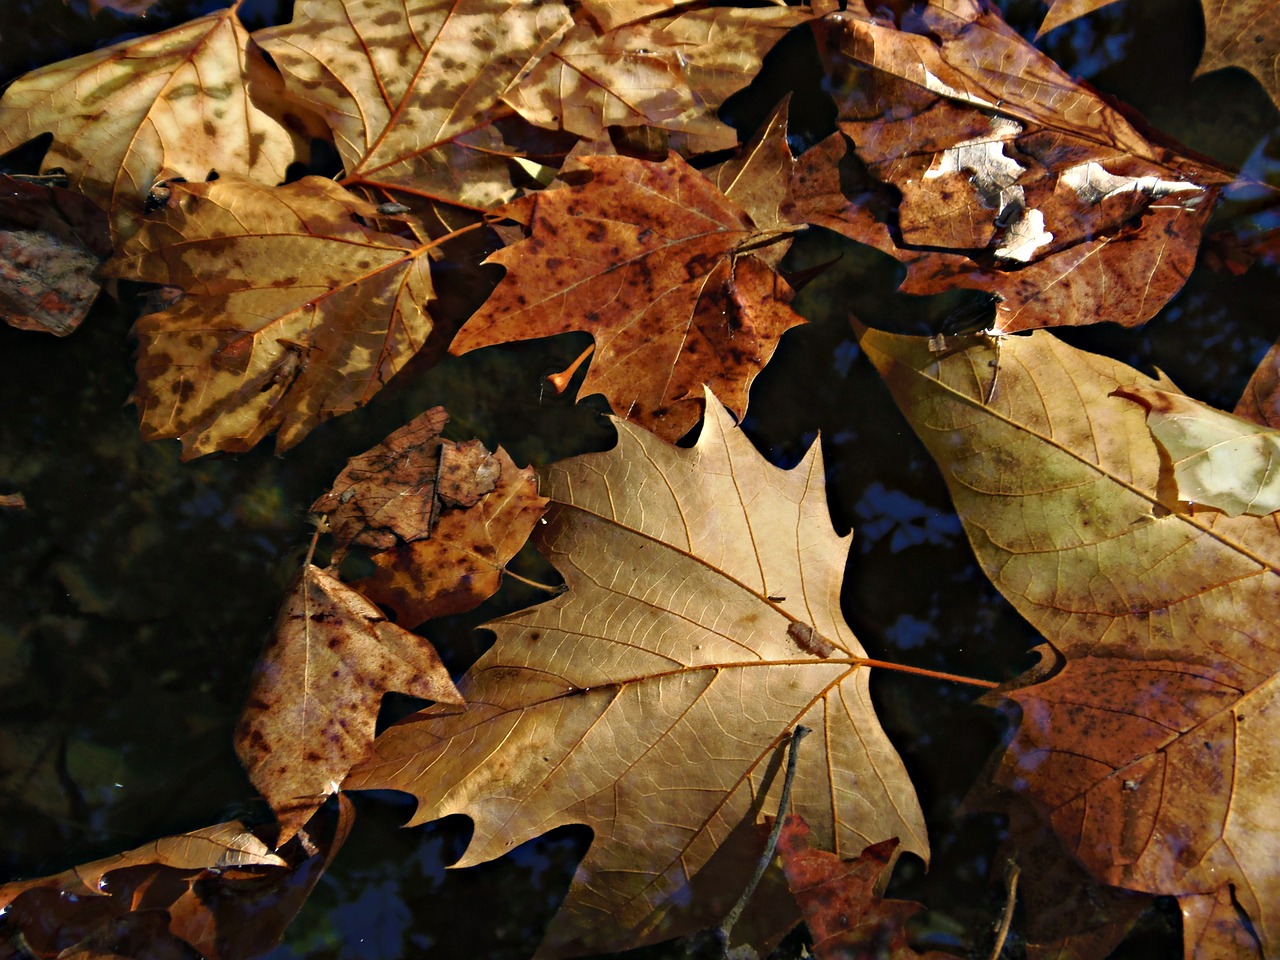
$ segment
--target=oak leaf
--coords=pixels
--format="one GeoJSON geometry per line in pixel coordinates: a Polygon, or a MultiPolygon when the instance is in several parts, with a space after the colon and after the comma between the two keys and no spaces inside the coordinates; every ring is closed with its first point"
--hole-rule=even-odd
{"type": "Polygon", "coordinates": [[[533,124],[572,132],[591,140],[602,138],[610,126],[650,126],[680,135],[689,154],[734,148],[738,142],[736,131],[716,118],[716,111],[731,94],[746,86],[759,71],[763,56],[786,31],[812,18],[808,7],[777,6],[754,8],[716,7],[649,19],[603,32],[589,21],[580,22],[503,99],[533,124]]]}
{"type": "Polygon", "coordinates": [[[432,707],[382,732],[369,759],[353,771],[344,788],[405,790],[420,800],[412,824],[461,812],[473,820],[476,831],[458,866],[489,860],[563,823],[586,823],[595,837],[540,951],[544,957],[621,950],[717,925],[742,890],[760,851],[755,823],[776,809],[781,789],[781,746],[798,723],[816,730],[800,752],[792,799],[823,847],[849,854],[888,837],[903,837],[903,848],[924,855],[928,844],[911,782],[873,714],[864,652],[840,615],[839,595],[848,540],[831,529],[818,446],[789,472],[767,465],[717,403],[709,399],[707,419],[694,449],[676,448],[621,420],[617,447],[548,467],[545,491],[554,502],[535,540],[568,581],[563,596],[494,622],[499,641],[460,681],[469,708],[455,717],[432,707]],[[705,884],[706,875],[725,862],[732,867],[723,883],[705,884]]]}
{"type": "Polygon", "coordinates": [[[869,846],[855,858],[847,861],[830,852],[814,848],[810,842],[811,830],[802,816],[787,816],[780,831],[777,849],[790,890],[798,902],[813,940],[812,953],[819,960],[858,960],[874,956],[878,960],[911,960],[922,956],[928,960],[940,960],[950,955],[932,951],[921,955],[907,943],[905,922],[922,907],[918,903],[882,899],[880,895],[888,881],[898,843],[894,837],[869,846]]]}
{"type": "Polygon", "coordinates": [[[1147,321],[1182,285],[1194,264],[1199,236],[1228,173],[1146,140],[1116,108],[1070,77],[1005,24],[994,11],[971,0],[934,0],[922,11],[904,15],[901,27],[873,19],[859,6],[814,22],[838,99],[839,126],[874,179],[901,194],[890,210],[869,212],[860,198],[844,198],[835,186],[796,198],[793,214],[879,248],[908,265],[903,291],[924,294],[960,287],[987,291],[996,300],[992,329],[998,332],[1108,320],[1132,326],[1147,321]]]}
{"type": "Polygon", "coordinates": [[[1204,51],[1196,75],[1231,66],[1241,67],[1253,74],[1262,85],[1276,106],[1280,109],[1280,4],[1275,0],[1201,0],[1206,32],[1204,51]]]}
{"type": "Polygon", "coordinates": [[[294,445],[318,423],[361,406],[423,346],[434,324],[425,309],[433,296],[426,248],[368,225],[378,210],[326,178],[309,177],[276,189],[224,176],[209,184],[171,184],[172,195],[162,216],[148,221],[103,269],[107,275],[166,285],[185,294],[167,309],[142,315],[135,328],[139,341],[137,402],[146,439],[180,438],[185,458],[220,450],[245,451],[277,429],[279,450],[294,445]]]}
{"type": "Polygon", "coordinates": [[[1182,897],[1232,893],[1266,954],[1274,953],[1280,932],[1280,810],[1274,802],[1280,689],[1273,631],[1280,618],[1280,535],[1276,515],[1229,517],[1216,510],[1169,512],[1161,494],[1162,456],[1145,421],[1145,410],[1119,393],[1173,389],[1119,363],[1069,347],[1044,332],[997,340],[973,338],[943,356],[932,353],[927,341],[868,332],[861,341],[917,432],[939,464],[978,558],[993,583],[1049,641],[1066,663],[1045,681],[1010,686],[1002,695],[1021,707],[1022,720],[1002,759],[996,783],[1027,793],[1076,857],[1099,879],[1114,886],[1182,897]]]}
{"type": "Polygon", "coordinates": [[[390,622],[370,601],[326,571],[307,563],[285,600],[257,668],[250,694],[235,733],[236,750],[254,785],[272,806],[281,828],[278,844],[288,841],[338,786],[351,768],[369,753],[383,693],[395,691],[456,706],[463,701],[430,642],[390,622]]]}
{"type": "Polygon", "coordinates": [[[781,333],[804,321],[788,307],[793,291],[770,267],[763,249],[789,240],[791,230],[758,229],[748,212],[706,178],[673,153],[662,163],[619,157],[586,157],[581,162],[591,176],[587,182],[535,195],[528,238],[489,257],[509,271],[487,302],[465,324],[449,349],[457,355],[494,344],[584,329],[593,335],[597,349],[581,391],[604,393],[615,413],[675,441],[701,416],[703,383],[709,385],[738,417],[745,411],[750,382],[772,355],[781,333]]]}
{"type": "Polygon", "coordinates": [[[213,170],[220,175],[238,174],[269,185],[284,181],[289,164],[306,158],[307,137],[323,132],[314,117],[285,103],[280,76],[270,67],[236,15],[236,5],[150,36],[130,40],[31,72],[10,85],[0,104],[0,154],[48,131],[54,136],[43,165],[65,169],[72,186],[109,212],[117,240],[131,233],[150,190],[158,181],[179,177],[203,182],[213,170]]]}
{"type": "Polygon", "coordinates": [[[348,182],[397,189],[478,209],[495,206],[513,196],[509,163],[513,155],[494,123],[511,113],[500,97],[544,56],[572,24],[567,7],[554,0],[414,0],[390,6],[365,0],[299,0],[293,22],[259,32],[256,36],[283,72],[289,95],[326,119],[332,129],[348,182]]]}

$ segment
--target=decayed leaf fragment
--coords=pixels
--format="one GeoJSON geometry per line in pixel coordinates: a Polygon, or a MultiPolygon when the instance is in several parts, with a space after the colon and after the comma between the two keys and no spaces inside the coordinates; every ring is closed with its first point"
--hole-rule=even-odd
{"type": "Polygon", "coordinates": [[[839,125],[873,178],[901,194],[888,210],[869,211],[862,198],[842,197],[838,188],[797,194],[793,214],[882,249],[908,266],[902,290],[922,294],[960,287],[989,291],[997,300],[993,331],[1008,332],[1036,327],[1111,321],[1132,326],[1147,321],[1181,286],[1193,266],[1200,233],[1228,173],[1149,142],[1117,110],[1067,75],[1005,24],[993,10],[972,0],[932,0],[925,9],[904,14],[901,27],[870,17],[861,4],[814,22],[838,99],[839,125]]]}
{"type": "Polygon", "coordinates": [[[813,18],[808,7],[775,6],[754,8],[716,7],[657,17],[604,31],[587,19],[578,24],[503,98],[531,123],[554,129],[563,129],[592,140],[605,136],[608,126],[650,126],[680,135],[689,154],[734,148],[738,142],[736,131],[716,118],[716,111],[731,94],[746,86],[759,71],[762,58],[785,32],[813,18]]]}
{"type": "Polygon", "coordinates": [[[1280,685],[1275,626],[1280,620],[1280,526],[1275,515],[1230,517],[1216,511],[1168,512],[1161,501],[1161,456],[1139,405],[1118,394],[1172,389],[1117,362],[1068,347],[1045,332],[1000,339],[998,391],[989,399],[986,384],[997,348],[980,338],[942,358],[929,351],[928,341],[867,331],[861,342],[926,446],[938,461],[979,561],[998,588],[1067,660],[1061,670],[1043,682],[1010,686],[1001,694],[1021,707],[1022,721],[1002,760],[996,782],[1027,793],[1073,853],[1104,883],[1159,894],[1217,897],[1228,886],[1249,919],[1237,916],[1237,926],[1255,930],[1265,956],[1280,944],[1280,813],[1274,745],[1280,736],[1280,685]]]}
{"type": "Polygon", "coordinates": [[[801,815],[787,816],[779,836],[778,850],[789,887],[800,906],[813,939],[812,954],[820,960],[857,960],[874,956],[878,960],[911,960],[922,957],[940,960],[951,955],[933,951],[921,955],[907,944],[904,923],[923,907],[918,903],[882,899],[880,895],[891,871],[897,841],[894,837],[869,846],[851,861],[811,846],[810,828],[801,815]]]}
{"type": "Polygon", "coordinates": [[[34,71],[11,85],[0,102],[0,153],[6,152],[47,131],[54,135],[43,165],[65,169],[72,186],[109,212],[117,240],[131,233],[154,183],[176,177],[203,182],[213,170],[220,175],[238,174],[269,185],[284,181],[289,164],[306,158],[307,137],[323,132],[313,116],[284,102],[281,78],[266,62],[238,18],[235,5],[158,34],[130,40],[34,71]]]}
{"type": "Polygon", "coordinates": [[[390,622],[375,605],[331,574],[308,562],[281,608],[271,638],[259,661],[250,695],[235,734],[236,750],[254,785],[270,803],[281,826],[278,844],[289,840],[369,751],[383,694],[395,691],[456,706],[463,701],[430,642],[390,622]]]}
{"type": "Polygon", "coordinates": [[[350,460],[328,493],[312,504],[311,511],[326,515],[340,551],[355,543],[377,551],[371,558],[377,570],[356,585],[367,597],[395,611],[399,625],[409,630],[429,619],[472,609],[499,589],[505,564],[522,548],[549,501],[537,494],[537,478],[531,469],[519,470],[502,448],[491,454],[478,440],[454,443],[440,437],[449,417],[441,406],[428,410],[365,453],[350,460]]]}
{"type": "Polygon", "coordinates": [[[1216,508],[1233,517],[1245,513],[1261,517],[1280,510],[1280,430],[1252,423],[1175,392],[1136,388],[1119,393],[1143,405],[1147,412],[1147,422],[1153,436],[1172,464],[1178,499],[1191,504],[1216,508]]]}
{"type": "Polygon", "coordinates": [[[745,411],[750,383],[771,356],[782,333],[804,321],[788,307],[793,293],[765,259],[768,246],[788,242],[792,230],[757,228],[748,212],[674,153],[661,163],[618,157],[586,157],[581,161],[592,177],[588,182],[536,194],[527,239],[494,253],[488,260],[505,266],[508,274],[482,307],[467,321],[449,349],[456,355],[494,344],[580,330],[591,332],[597,347],[581,391],[604,393],[615,413],[675,441],[701,416],[703,384],[708,385],[738,417],[745,411]]]}
{"type": "Polygon", "coordinates": [[[624,949],[703,929],[718,923],[740,892],[760,854],[755,821],[776,808],[781,787],[781,746],[798,723],[815,729],[800,752],[792,799],[823,847],[848,854],[889,837],[903,837],[903,848],[924,855],[928,849],[914,789],[873,713],[863,650],[839,614],[839,596],[848,541],[830,528],[818,445],[789,472],[768,465],[711,397],[706,422],[694,449],[676,448],[620,420],[618,445],[608,452],[577,457],[547,468],[545,490],[554,502],[535,540],[568,581],[562,596],[493,623],[499,640],[460,683],[469,707],[457,716],[433,707],[383,731],[370,758],[351,772],[344,789],[404,789],[420,799],[413,824],[460,812],[472,818],[476,830],[459,866],[490,860],[562,823],[586,823],[595,830],[594,840],[539,955],[558,956],[624,949]],[[788,628],[803,622],[828,642],[827,655],[802,648],[788,628]]]}
{"type": "Polygon", "coordinates": [[[1230,66],[1238,66],[1252,73],[1262,85],[1278,108],[1280,108],[1280,4],[1275,0],[1201,0],[1205,21],[1206,35],[1204,52],[1196,73],[1200,74],[1230,66]]]}
{"type": "Polygon", "coordinates": [[[509,165],[511,154],[494,122],[511,113],[500,97],[550,50],[571,24],[568,8],[555,0],[415,0],[389,5],[379,0],[299,0],[291,23],[258,32],[257,38],[283,71],[289,95],[324,117],[332,129],[348,182],[390,187],[481,210],[513,196],[509,165]]]}
{"type": "Polygon", "coordinates": [[[227,176],[207,184],[171,184],[172,196],[163,214],[147,223],[103,269],[107,275],[181,288],[185,295],[166,310],[142,315],[135,328],[139,341],[137,402],[146,439],[180,438],[185,458],[220,450],[245,451],[277,429],[279,449],[294,445],[318,423],[361,406],[423,346],[433,326],[426,309],[433,296],[426,248],[365,224],[377,216],[377,208],[323,177],[309,177],[275,189],[227,176]]]}

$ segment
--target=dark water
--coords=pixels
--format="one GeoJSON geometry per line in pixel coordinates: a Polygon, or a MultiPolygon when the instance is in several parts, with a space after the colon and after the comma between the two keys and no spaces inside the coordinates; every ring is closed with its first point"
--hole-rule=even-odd
{"type": "MultiPolygon", "coordinates": [[[[231,736],[257,653],[310,536],[306,510],[346,461],[431,404],[444,403],[454,416],[452,436],[505,445],[519,463],[540,463],[611,443],[595,400],[576,406],[543,390],[541,376],[568,364],[585,342],[579,337],[487,350],[397,378],[367,409],[320,428],[281,459],[267,445],[246,455],[179,463],[177,443],[141,444],[131,406],[133,306],[103,299],[80,331],[64,341],[0,328],[0,492],[22,489],[30,509],[0,516],[6,574],[0,586],[0,816],[5,829],[0,878],[41,874],[230,817],[266,817],[232,752],[231,736]]],[[[904,332],[931,333],[964,297],[910,298],[894,292],[901,269],[889,259],[819,230],[797,240],[789,267],[836,261],[796,301],[811,324],[788,335],[753,391],[745,429],[773,461],[789,466],[821,432],[833,516],[839,529],[856,528],[843,598],[847,617],[872,656],[995,680],[1022,673],[1039,636],[995,593],[973,560],[936,469],[855,345],[847,318],[904,332]]],[[[458,872],[442,869],[464,850],[469,828],[462,817],[400,830],[412,807],[401,795],[357,796],[356,830],[287,937],[279,957],[529,956],[590,837],[584,829],[560,829],[498,862],[458,872]]],[[[1003,716],[972,704],[972,690],[887,673],[872,682],[882,719],[917,785],[935,849],[931,870],[901,863],[892,893],[928,904],[917,931],[931,944],[984,956],[1003,902],[994,855],[1004,824],[995,816],[961,816],[959,804],[1006,730],[1003,716]]],[[[1159,128],[1201,152],[1277,181],[1277,111],[1249,75],[1227,71],[1191,80],[1204,34],[1197,3],[1121,4],[1049,36],[1042,46],[1066,68],[1137,107],[1159,128]]],[[[1280,281],[1275,268],[1259,264],[1240,278],[1198,269],[1175,303],[1140,331],[1092,328],[1066,338],[1148,370],[1158,365],[1189,393],[1228,409],[1275,334],[1280,281]]],[[[6,0],[0,30],[0,78],[216,8],[214,4],[162,4],[148,21],[83,16],[83,4],[6,0]]],[[[731,102],[725,115],[748,130],[793,86],[793,134],[812,143],[832,129],[811,41],[797,33],[776,50],[756,87],[731,102]]],[[[511,588],[474,614],[428,625],[426,632],[460,672],[488,643],[473,626],[534,599],[511,588]]],[[[1149,913],[1120,955],[1174,954],[1179,949],[1177,909],[1165,902],[1149,913]]],[[[1008,21],[1030,36],[1044,8],[1037,2],[1006,4],[1008,21]]],[[[288,15],[286,3],[245,4],[242,15],[254,27],[288,15]]],[[[1215,226],[1237,224],[1250,196],[1223,207],[1215,226]]],[[[1006,956],[1021,956],[1016,924],[1006,956]]],[[[678,955],[664,946],[645,956],[678,955]]]]}

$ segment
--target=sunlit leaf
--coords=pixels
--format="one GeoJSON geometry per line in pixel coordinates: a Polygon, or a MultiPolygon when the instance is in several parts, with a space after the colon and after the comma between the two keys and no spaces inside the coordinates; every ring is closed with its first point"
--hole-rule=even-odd
{"type": "Polygon", "coordinates": [[[1230,66],[1241,67],[1255,76],[1276,105],[1280,109],[1280,2],[1276,0],[1200,0],[1204,14],[1206,35],[1204,52],[1196,75],[1230,66]]]}

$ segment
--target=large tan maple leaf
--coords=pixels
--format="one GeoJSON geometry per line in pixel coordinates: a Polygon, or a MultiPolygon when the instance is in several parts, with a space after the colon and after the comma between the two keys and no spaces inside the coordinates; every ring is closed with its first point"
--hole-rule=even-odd
{"type": "Polygon", "coordinates": [[[993,582],[1067,662],[1043,683],[1026,678],[1003,694],[1021,707],[1022,721],[997,773],[997,783],[1027,792],[1072,852],[1103,882],[1181,899],[1186,940],[1203,956],[1238,955],[1211,938],[1226,930],[1238,939],[1258,938],[1263,956],[1275,955],[1280,937],[1280,812],[1275,744],[1280,737],[1280,514],[1229,516],[1217,510],[1176,502],[1168,459],[1156,442],[1141,398],[1173,389],[1115,361],[1070,347],[1043,331],[1027,337],[971,338],[935,355],[927,340],[868,331],[861,342],[926,446],[938,461],[978,559],[993,582]],[[1226,908],[1235,925],[1209,923],[1226,908]]]}
{"type": "Polygon", "coordinates": [[[469,707],[461,713],[433,707],[385,731],[343,787],[406,790],[420,799],[413,824],[461,812],[474,820],[475,834],[459,865],[479,864],[561,824],[586,823],[595,838],[541,950],[544,957],[619,950],[684,934],[719,921],[745,885],[760,846],[753,826],[779,804],[783,743],[799,723],[816,731],[802,746],[792,800],[822,847],[852,856],[878,840],[901,837],[902,848],[926,856],[927,844],[916,793],[872,709],[864,651],[840,615],[839,596],[848,542],[831,529],[818,446],[790,471],[766,463],[718,403],[709,398],[706,424],[695,448],[682,450],[620,420],[618,446],[607,452],[578,457],[549,467],[545,492],[554,501],[535,540],[565,577],[569,590],[558,598],[493,623],[499,641],[459,683],[469,707]]]}

